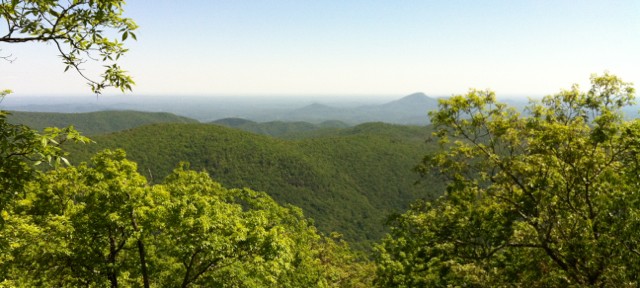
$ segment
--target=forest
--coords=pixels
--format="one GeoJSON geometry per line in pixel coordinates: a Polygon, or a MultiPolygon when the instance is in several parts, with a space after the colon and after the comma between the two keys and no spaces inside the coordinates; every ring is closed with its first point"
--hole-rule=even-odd
{"type": "MultiPolygon", "coordinates": [[[[235,118],[206,123],[166,113],[115,111],[77,114],[31,113],[0,110],[0,287],[539,287],[637,287],[640,283],[640,119],[626,120],[623,110],[635,103],[635,87],[614,74],[592,74],[587,91],[577,85],[529,103],[523,112],[498,101],[493,90],[474,90],[438,100],[438,109],[428,113],[429,126],[410,126],[382,123],[367,123],[351,126],[339,121],[321,123],[285,122],[258,123],[235,118]]],[[[87,81],[93,94],[109,88],[132,90],[134,80],[116,64],[106,65],[99,79],[84,75],[84,56],[111,64],[127,51],[123,43],[136,37],[136,22],[122,16],[124,0],[33,1],[0,1],[0,17],[6,20],[9,32],[0,41],[13,44],[33,41],[54,42],[66,67],[87,81]]],[[[11,90],[0,90],[0,100],[11,94],[11,90]]]]}
{"type": "MultiPolygon", "coordinates": [[[[11,121],[11,112],[1,112],[2,130],[2,243],[2,272],[4,286],[143,286],[298,287],[304,285],[324,287],[440,287],[462,285],[489,287],[512,285],[557,286],[636,286],[639,255],[637,242],[640,127],[638,120],[625,121],[620,109],[633,103],[635,88],[612,74],[591,76],[592,88],[583,92],[576,86],[530,104],[525,115],[497,101],[490,90],[471,90],[466,94],[440,100],[440,109],[430,114],[433,126],[424,127],[369,123],[353,127],[310,130],[303,124],[298,136],[291,128],[284,139],[207,123],[158,123],[90,136],[91,140],[73,128],[44,128],[41,132],[11,121]]],[[[265,123],[270,126],[287,123],[265,123]]]]}

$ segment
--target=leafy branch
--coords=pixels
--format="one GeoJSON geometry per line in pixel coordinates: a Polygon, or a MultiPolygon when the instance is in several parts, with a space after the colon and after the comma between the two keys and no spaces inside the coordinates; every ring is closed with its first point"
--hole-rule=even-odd
{"type": "MultiPolygon", "coordinates": [[[[0,37],[0,42],[12,44],[32,42],[50,42],[54,43],[63,62],[66,66],[64,71],[74,70],[87,81],[93,92],[99,94],[106,88],[115,87],[122,91],[131,90],[135,82],[124,70],[114,62],[128,51],[123,44],[130,38],[136,40],[137,36],[134,32],[138,26],[130,19],[122,16],[124,0],[105,0],[101,1],[89,0],[60,1],[44,0],[9,1],[2,0],[0,4],[0,19],[4,20],[6,27],[6,33],[0,37]],[[83,66],[88,60],[105,62],[104,71],[98,79],[86,74],[83,66]],[[117,36],[111,38],[103,36],[114,31],[117,36]]],[[[11,62],[16,59],[9,55],[0,58],[11,62]]]]}

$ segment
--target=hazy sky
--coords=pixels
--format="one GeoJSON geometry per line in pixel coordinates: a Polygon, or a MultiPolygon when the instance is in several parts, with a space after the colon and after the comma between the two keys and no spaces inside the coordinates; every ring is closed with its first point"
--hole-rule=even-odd
{"type": "MultiPolygon", "coordinates": [[[[129,42],[130,51],[121,63],[134,77],[137,83],[133,94],[272,95],[404,95],[419,91],[431,95],[448,95],[465,92],[470,88],[491,88],[501,95],[514,94],[537,95],[554,93],[575,83],[587,85],[589,74],[608,71],[640,86],[640,1],[586,1],[427,1],[395,0],[391,1],[309,0],[200,0],[183,1],[167,0],[128,0],[125,13],[139,24],[138,42],[129,42]]],[[[10,53],[18,59],[13,63],[0,62],[0,88],[10,88],[18,95],[90,94],[88,87],[76,73],[62,73],[64,68],[51,44],[0,44],[1,53],[10,53]]]]}

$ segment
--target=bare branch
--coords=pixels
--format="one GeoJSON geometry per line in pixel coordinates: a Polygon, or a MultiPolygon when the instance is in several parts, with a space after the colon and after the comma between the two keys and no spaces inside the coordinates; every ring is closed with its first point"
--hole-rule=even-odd
{"type": "MultiPolygon", "coordinates": [[[[4,60],[10,63],[14,63],[12,62],[16,60],[16,58],[11,54],[7,55],[0,55],[0,59],[4,60]]],[[[1,52],[3,50],[1,49],[0,49],[1,52]]]]}

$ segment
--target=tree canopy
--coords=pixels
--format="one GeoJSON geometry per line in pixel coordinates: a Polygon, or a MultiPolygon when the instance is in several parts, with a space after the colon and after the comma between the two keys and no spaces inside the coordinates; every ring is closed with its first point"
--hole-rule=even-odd
{"type": "Polygon", "coordinates": [[[54,169],[25,185],[24,193],[1,212],[6,225],[0,231],[0,277],[2,285],[65,287],[100,286],[188,287],[193,286],[240,287],[263,287],[271,285],[282,287],[338,287],[343,283],[366,284],[372,268],[342,244],[320,234],[304,217],[299,208],[280,206],[264,193],[246,189],[226,189],[203,173],[187,170],[185,166],[178,167],[162,184],[150,185],[136,170],[136,164],[126,159],[123,150],[107,151],[96,154],[90,163],[54,169]]]}
{"type": "Polygon", "coordinates": [[[440,110],[429,115],[437,128],[435,135],[443,146],[443,151],[427,156],[418,170],[422,173],[439,173],[448,180],[448,188],[442,197],[430,203],[417,203],[408,211],[392,220],[392,232],[378,248],[378,285],[400,287],[467,285],[489,287],[514,285],[540,287],[579,286],[636,287],[639,283],[637,272],[640,268],[640,217],[640,181],[640,120],[624,121],[620,109],[632,103],[635,91],[632,86],[613,75],[591,76],[591,90],[582,93],[577,86],[530,104],[524,115],[497,102],[493,92],[472,90],[467,94],[440,101],[440,110]]]}

